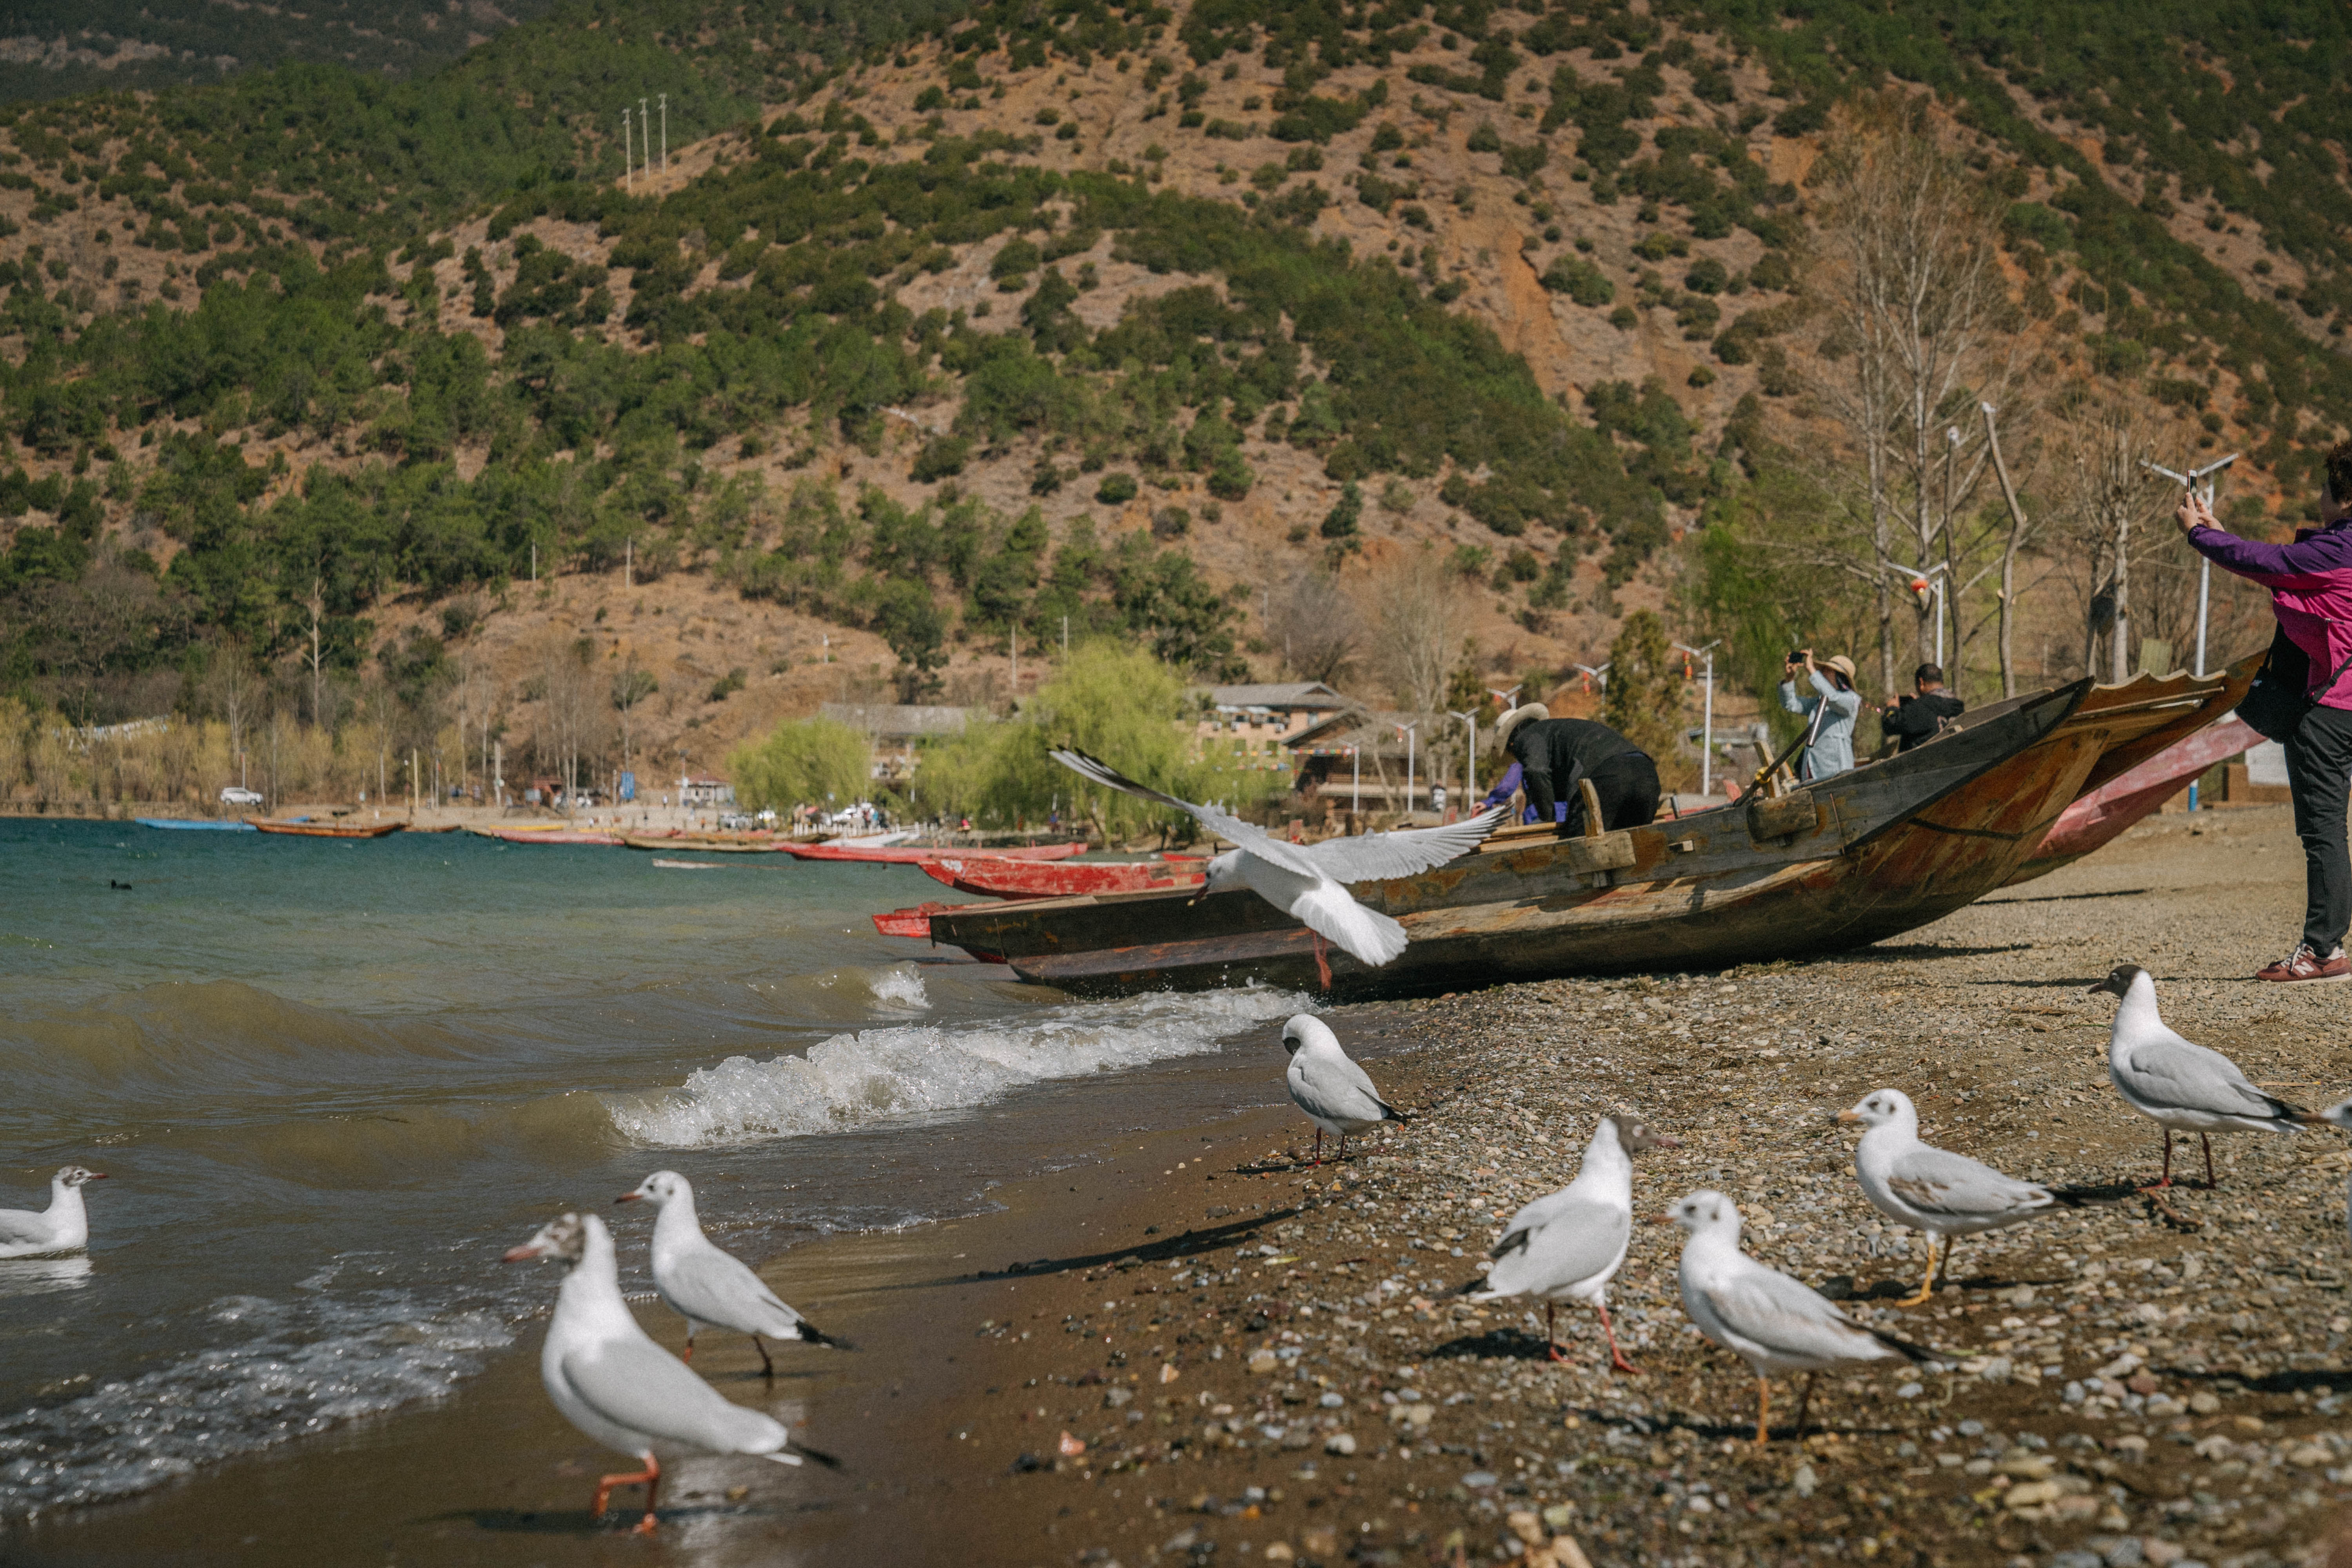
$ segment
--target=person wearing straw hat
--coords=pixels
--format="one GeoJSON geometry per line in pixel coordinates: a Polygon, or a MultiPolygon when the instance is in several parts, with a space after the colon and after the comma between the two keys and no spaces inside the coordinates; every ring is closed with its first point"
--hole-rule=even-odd
{"type": "Polygon", "coordinates": [[[1785,708],[1806,718],[1811,738],[1801,755],[1800,774],[1806,783],[1830,777],[1854,768],[1853,732],[1862,704],[1853,686],[1855,665],[1846,655],[1834,656],[1817,664],[1810,648],[1790,655],[1779,693],[1785,708]],[[1811,694],[1800,697],[1796,681],[1801,671],[1809,679],[1811,694]]]}
{"type": "Polygon", "coordinates": [[[1552,718],[1544,703],[1528,703],[1505,712],[1496,722],[1497,752],[1517,763],[1529,809],[1536,822],[1557,822],[1560,837],[1578,837],[1586,831],[1580,780],[1590,779],[1599,801],[1603,831],[1642,826],[1653,821],[1662,792],[1654,760],[1620,732],[1591,721],[1552,718]]]}

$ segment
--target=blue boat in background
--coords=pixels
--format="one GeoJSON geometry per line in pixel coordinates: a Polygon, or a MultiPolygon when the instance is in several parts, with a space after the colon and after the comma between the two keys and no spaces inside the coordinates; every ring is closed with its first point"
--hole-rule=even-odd
{"type": "Polygon", "coordinates": [[[250,822],[239,819],[176,819],[142,817],[134,819],[141,826],[157,829],[247,832],[257,831],[250,822]]]}

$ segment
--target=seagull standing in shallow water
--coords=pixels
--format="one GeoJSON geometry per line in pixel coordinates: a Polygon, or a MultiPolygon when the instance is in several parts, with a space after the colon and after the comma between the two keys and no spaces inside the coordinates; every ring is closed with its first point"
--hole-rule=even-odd
{"type": "Polygon", "coordinates": [[[583,1434],[604,1446],[640,1459],[643,1471],[599,1477],[594,1491],[591,1520],[602,1520],[613,1487],[642,1483],[646,1486],[646,1511],[635,1532],[650,1534],[656,1525],[656,1499],[662,1473],[655,1447],[747,1455],[796,1467],[805,1459],[837,1468],[832,1457],[792,1446],[786,1426],[763,1413],[732,1404],[642,1331],[620,1293],[613,1237],[598,1215],[566,1213],[503,1256],[507,1263],[554,1257],[572,1266],[561,1287],[541,1359],[542,1381],[560,1413],[583,1434]]]}
{"type": "Polygon", "coordinates": [[[2112,1080],[2127,1104],[2165,1128],[2163,1173],[2158,1182],[2141,1191],[2153,1192],[2173,1185],[2169,1171],[2174,1131],[2198,1131],[2202,1143],[2210,1191],[2216,1185],[2210,1144],[2210,1131],[2250,1130],[2292,1133],[2316,1119],[2314,1114],[2261,1091],[2227,1056],[2189,1041],[2167,1026],[2160,1016],[2152,978],[2137,965],[2123,964],[2088,990],[2121,999],[2111,1029],[2108,1062],[2112,1080]]]}
{"type": "Polygon", "coordinates": [[[1602,1119],[1586,1149],[1577,1177],[1569,1186],[1526,1205],[1511,1218],[1481,1289],[1475,1281],[1461,1292],[1475,1302],[1531,1294],[1545,1299],[1548,1354],[1555,1362],[1563,1361],[1554,1336],[1554,1314],[1560,1300],[1591,1301],[1597,1310],[1615,1370],[1639,1374],[1617,1345],[1606,1303],[1606,1287],[1627,1256],[1632,1226],[1632,1155],[1659,1145],[1678,1147],[1677,1140],[1652,1132],[1635,1118],[1622,1113],[1602,1119]]]}
{"type": "Polygon", "coordinates": [[[37,1257],[86,1250],[89,1227],[81,1187],[88,1182],[105,1179],[105,1175],[74,1164],[60,1168],[51,1181],[49,1207],[40,1212],[0,1209],[0,1258],[37,1257]]]}
{"type": "Polygon", "coordinates": [[[663,1301],[689,1322],[684,1361],[691,1361],[695,1335],[706,1325],[749,1334],[762,1360],[762,1376],[773,1377],[773,1365],[761,1335],[839,1347],[839,1342],[822,1333],[776,1295],[750,1267],[708,1240],[699,1225],[692,1185],[685,1176],[666,1171],[656,1173],[615,1202],[647,1201],[657,1209],[652,1241],[652,1268],[656,1290],[663,1301]]]}
{"type": "Polygon", "coordinates": [[[1322,944],[1327,940],[1368,966],[1383,966],[1404,952],[1408,934],[1394,919],[1357,903],[1345,884],[1407,877],[1446,863],[1476,847],[1502,819],[1500,808],[1444,826],[1328,839],[1313,845],[1292,845],[1214,807],[1189,803],[1127,778],[1101,761],[1074,750],[1055,750],[1050,756],[1095,784],[1187,813],[1207,830],[1236,846],[1211,860],[1199,897],[1243,885],[1307,926],[1316,937],[1315,957],[1325,989],[1332,983],[1322,944]]]}
{"type": "Polygon", "coordinates": [[[1664,1217],[1688,1232],[1678,1267],[1679,1291],[1686,1312],[1706,1336],[1748,1361],[1759,1380],[1758,1445],[1769,1441],[1769,1374],[1807,1373],[1795,1431],[1801,1436],[1814,1377],[1820,1371],[1851,1363],[1895,1358],[1930,1365],[1941,1364],[1939,1353],[1854,1322],[1831,1301],[1794,1279],[1748,1258],[1739,1247],[1740,1217],[1735,1203],[1719,1192],[1701,1189],[1687,1195],[1664,1217]]]}
{"type": "Polygon", "coordinates": [[[1403,1121],[1403,1116],[1384,1102],[1364,1069],[1343,1051],[1331,1029],[1320,1020],[1305,1014],[1293,1016],[1286,1025],[1281,1040],[1291,1059],[1285,1077],[1290,1097],[1317,1126],[1315,1163],[1319,1166],[1322,1138],[1327,1130],[1339,1136],[1339,1158],[1344,1161],[1346,1138],[1350,1131],[1362,1132],[1389,1121],[1403,1121]]]}
{"type": "Polygon", "coordinates": [[[1881,1089],[1837,1116],[1840,1122],[1860,1122],[1867,1128],[1854,1156],[1858,1181],[1871,1204],[1893,1221],[1924,1232],[1928,1237],[1928,1263],[1917,1293],[1897,1304],[1916,1307],[1930,1299],[1937,1271],[1938,1243],[1944,1244],[1947,1278],[1950,1239],[2021,1222],[2058,1201],[2048,1189],[2008,1176],[1973,1159],[1926,1144],[1919,1139],[1917,1112],[1909,1099],[1899,1090],[1881,1089]]]}

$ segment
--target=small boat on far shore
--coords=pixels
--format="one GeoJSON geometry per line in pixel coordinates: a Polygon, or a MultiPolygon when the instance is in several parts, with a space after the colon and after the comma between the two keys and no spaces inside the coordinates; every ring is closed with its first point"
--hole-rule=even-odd
{"type": "Polygon", "coordinates": [[[912,864],[949,858],[971,859],[1059,860],[1083,854],[1087,847],[1081,841],[971,850],[901,846],[878,847],[848,845],[835,841],[818,844],[779,843],[777,847],[782,852],[800,859],[862,862],[882,864],[912,864]]]}
{"type": "Polygon", "coordinates": [[[158,829],[243,832],[257,831],[253,824],[242,819],[180,819],[148,817],[134,818],[139,826],[158,829]]]}
{"type": "Polygon", "coordinates": [[[247,819],[255,829],[263,833],[306,837],[359,839],[377,838],[403,830],[405,825],[401,822],[354,824],[333,821],[321,822],[304,819],[282,820],[255,818],[247,819]]]}
{"type": "Polygon", "coordinates": [[[467,829],[475,835],[510,843],[535,845],[578,845],[616,847],[624,841],[617,832],[545,826],[475,826],[467,829]]]}

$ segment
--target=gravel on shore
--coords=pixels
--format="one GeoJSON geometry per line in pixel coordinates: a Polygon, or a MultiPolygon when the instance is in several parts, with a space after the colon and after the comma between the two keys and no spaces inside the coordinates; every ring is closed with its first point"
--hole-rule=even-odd
{"type": "MultiPolygon", "coordinates": [[[[1714,973],[1541,983],[1379,1011],[1420,1046],[1374,1068],[1389,1096],[1419,1114],[1337,1164],[1305,1165],[1305,1139],[1242,1154],[1224,1138],[1166,1173],[1162,1215],[1110,1262],[1018,1265],[1021,1318],[961,1324],[995,1377],[958,1440],[1029,1489],[1037,1563],[1794,1563],[1844,1558],[1898,1563],[2263,1568],[2303,1561],[2352,1489],[2345,1141],[2333,1131],[2216,1136],[2217,1190],[2205,1191],[2194,1138],[2179,1147],[2167,1202],[2134,1192],[2154,1176],[2162,1135],[2116,1096],[2103,1066],[2111,999],[2084,992],[2118,961],[2149,968],[2168,1021],[2284,1099],[2316,1109],[2352,1089],[2340,986],[2281,991],[2243,979],[2294,939],[2302,864],[2279,810],[2161,819],[2081,865],[1971,907],[1908,939],[1815,963],[1714,973]],[[1797,1388],[1775,1385],[1775,1441],[1756,1448],[1754,1378],[1683,1316],[1674,1279],[1681,1232],[1641,1222],[1702,1185],[1738,1200],[1751,1254],[1837,1296],[1860,1318],[1952,1352],[1954,1367],[1823,1374],[1803,1435],[1790,1435],[1797,1388]],[[1642,1374],[1613,1374],[1590,1309],[1560,1308],[1561,1363],[1545,1358],[1541,1304],[1458,1300],[1512,1211],[1570,1180],[1597,1117],[1624,1108],[1683,1141],[1636,1160],[1634,1243],[1611,1294],[1620,1337],[1642,1374]],[[1927,1137],[2078,1200],[2021,1226],[1958,1242],[1949,1282],[1923,1308],[1897,1310],[1924,1266],[1924,1239],[1882,1219],[1860,1194],[1839,1111],[1882,1085],[1913,1096],[1927,1137]]],[[[1372,1013],[1331,1014],[1343,1043],[1372,1013]]]]}

